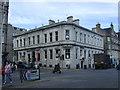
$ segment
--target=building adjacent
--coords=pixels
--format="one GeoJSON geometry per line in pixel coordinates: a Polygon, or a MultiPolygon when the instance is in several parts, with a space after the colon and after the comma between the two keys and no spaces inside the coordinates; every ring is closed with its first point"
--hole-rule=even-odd
{"type": "Polygon", "coordinates": [[[1,0],[0,1],[0,62],[1,60],[0,65],[2,61],[2,54],[6,53],[7,51],[6,52],[6,47],[7,43],[6,45],[7,41],[7,30],[8,18],[8,14],[9,4],[9,0],[3,0],[5,1],[1,0]]]}
{"type": "Polygon", "coordinates": [[[104,49],[103,36],[93,31],[83,27],[79,25],[79,19],[77,19],[73,20],[73,16],[69,16],[68,18],[67,16],[67,21],[56,22],[52,20],[49,20],[49,25],[44,26],[30,30],[24,33],[17,35],[14,36],[13,44],[14,50],[16,54],[14,57],[16,57],[16,61],[22,60],[28,63],[34,62],[43,66],[52,67],[54,67],[56,63],[60,63],[61,67],[66,68],[69,64],[71,68],[75,68],[79,62],[80,68],[94,68],[94,63],[93,54],[102,53],[104,52],[104,49]]]}
{"type": "Polygon", "coordinates": [[[115,66],[119,63],[120,59],[119,55],[120,57],[120,41],[119,37],[120,37],[119,33],[117,34],[114,30],[114,26],[111,22],[110,27],[106,28],[101,28],[101,26],[98,22],[98,25],[97,23],[95,28],[93,28],[93,32],[94,30],[95,32],[100,34],[103,35],[104,39],[104,47],[105,53],[111,56],[111,61],[114,66],[115,66]]]}
{"type": "Polygon", "coordinates": [[[27,31],[27,29],[21,28],[16,27],[11,25],[12,24],[8,24],[7,38],[7,43],[6,50],[9,54],[8,53],[7,59],[10,61],[14,61],[14,57],[13,57],[15,53],[13,51],[13,36],[19,34],[20,34],[27,31]]]}

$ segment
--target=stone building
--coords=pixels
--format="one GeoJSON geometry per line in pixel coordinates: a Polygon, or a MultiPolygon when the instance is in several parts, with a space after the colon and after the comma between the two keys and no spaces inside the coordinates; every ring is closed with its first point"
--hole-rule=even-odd
{"type": "Polygon", "coordinates": [[[8,18],[8,14],[9,4],[9,0],[3,0],[5,1],[1,0],[0,1],[0,65],[1,67],[2,59],[2,55],[7,52],[6,50],[6,46],[7,44],[6,45],[7,41],[7,30],[8,18]]]}
{"type": "Polygon", "coordinates": [[[99,23],[95,25],[97,26],[91,30],[93,30],[93,31],[102,35],[103,35],[104,39],[104,47],[105,53],[111,56],[111,61],[114,66],[115,66],[119,63],[120,57],[119,59],[120,53],[120,46],[119,33],[117,34],[114,30],[114,26],[111,22],[110,27],[106,28],[101,28],[101,25],[99,23]]]}
{"type": "Polygon", "coordinates": [[[13,36],[19,34],[20,34],[27,31],[26,29],[22,28],[15,27],[10,24],[8,24],[7,38],[7,43],[6,50],[9,54],[8,53],[7,59],[11,61],[14,61],[14,57],[13,57],[15,53],[13,51],[13,36]]]}
{"type": "Polygon", "coordinates": [[[79,19],[77,19],[73,20],[73,16],[69,16],[68,18],[67,16],[67,21],[56,22],[52,20],[49,20],[49,25],[44,26],[30,30],[22,34],[16,35],[15,34],[13,42],[14,44],[14,49],[16,53],[16,61],[22,60],[23,61],[28,62],[26,63],[35,62],[36,64],[40,64],[44,66],[51,67],[55,67],[53,66],[57,63],[60,63],[61,67],[66,68],[67,65],[71,65],[69,66],[74,69],[79,62],[80,68],[88,67],[86,68],[93,68],[94,66],[93,54],[102,53],[104,52],[104,49],[103,36],[93,31],[83,27],[79,25],[79,19]]]}

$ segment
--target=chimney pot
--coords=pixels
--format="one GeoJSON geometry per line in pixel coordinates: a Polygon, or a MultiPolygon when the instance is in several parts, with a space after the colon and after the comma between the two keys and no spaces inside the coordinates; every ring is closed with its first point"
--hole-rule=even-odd
{"type": "Polygon", "coordinates": [[[49,20],[49,25],[54,24],[55,24],[55,21],[53,20],[49,20]]]}
{"type": "Polygon", "coordinates": [[[68,22],[73,22],[73,16],[68,16],[67,19],[68,22]]]}
{"type": "Polygon", "coordinates": [[[79,19],[76,19],[72,22],[74,23],[78,25],[79,25],[79,19]]]}

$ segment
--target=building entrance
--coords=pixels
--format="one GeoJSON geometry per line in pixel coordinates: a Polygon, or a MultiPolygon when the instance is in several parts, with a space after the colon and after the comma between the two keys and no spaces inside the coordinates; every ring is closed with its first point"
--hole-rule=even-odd
{"type": "Polygon", "coordinates": [[[35,51],[33,51],[32,54],[32,62],[35,62],[36,60],[35,55],[35,51]]]}
{"type": "Polygon", "coordinates": [[[28,54],[28,63],[32,62],[31,61],[30,58],[30,54],[28,54]]]}
{"type": "Polygon", "coordinates": [[[81,68],[83,68],[83,61],[81,61],[81,68]]]}

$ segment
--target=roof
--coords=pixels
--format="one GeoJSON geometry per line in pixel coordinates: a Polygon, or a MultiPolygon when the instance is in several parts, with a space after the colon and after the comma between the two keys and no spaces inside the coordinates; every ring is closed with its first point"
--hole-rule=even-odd
{"type": "Polygon", "coordinates": [[[66,22],[67,21],[63,21],[61,22],[56,23],[48,25],[47,25],[40,27],[29,30],[28,31],[18,35],[13,36],[16,37],[21,36],[26,34],[31,33],[38,31],[43,30],[54,27],[62,25],[73,25],[77,27],[85,30],[93,33],[101,36],[103,35],[97,33],[93,31],[83,27],[74,23],[66,22]]]}

